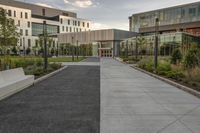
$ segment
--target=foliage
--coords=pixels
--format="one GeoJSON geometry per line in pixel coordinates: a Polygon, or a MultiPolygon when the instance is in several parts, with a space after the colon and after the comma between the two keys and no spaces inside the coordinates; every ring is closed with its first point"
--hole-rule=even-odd
{"type": "Polygon", "coordinates": [[[192,47],[187,53],[184,60],[184,64],[186,68],[194,68],[198,66],[200,66],[200,49],[196,47],[192,47]]]}
{"type": "Polygon", "coordinates": [[[154,68],[153,70],[153,58],[143,58],[145,59],[141,59],[138,63],[138,66],[141,68],[151,72],[153,72],[154,68]]]}
{"type": "Polygon", "coordinates": [[[183,57],[181,52],[180,49],[175,49],[172,54],[171,58],[171,62],[172,64],[176,64],[180,63],[183,57]]]}
{"type": "Polygon", "coordinates": [[[0,45],[3,49],[3,53],[5,54],[8,52],[6,52],[7,47],[14,46],[16,46],[17,45],[18,39],[20,35],[17,31],[17,28],[14,23],[14,20],[10,18],[7,18],[7,14],[6,10],[5,10],[1,8],[0,9],[0,43],[1,41],[0,45]]]}

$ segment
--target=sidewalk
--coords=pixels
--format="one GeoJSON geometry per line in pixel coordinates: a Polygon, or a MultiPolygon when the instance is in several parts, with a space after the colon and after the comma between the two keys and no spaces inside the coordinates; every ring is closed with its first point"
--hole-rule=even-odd
{"type": "Polygon", "coordinates": [[[200,129],[200,100],[197,98],[185,92],[152,77],[136,70],[126,65],[112,59],[103,58],[101,61],[101,129],[100,127],[101,133],[199,133],[200,129]]]}

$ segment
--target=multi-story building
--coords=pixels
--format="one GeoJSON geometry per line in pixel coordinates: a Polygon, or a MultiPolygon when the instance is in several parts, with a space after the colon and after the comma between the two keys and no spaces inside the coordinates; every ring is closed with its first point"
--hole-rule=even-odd
{"type": "Polygon", "coordinates": [[[57,37],[52,35],[56,35],[60,33],[68,33],[72,32],[89,31],[91,28],[91,21],[83,19],[77,18],[77,14],[72,12],[56,9],[41,6],[12,0],[0,0],[0,8],[2,8],[6,10],[8,14],[8,17],[13,19],[15,22],[15,24],[18,28],[18,30],[21,35],[18,44],[21,50],[21,52],[25,51],[28,48],[32,48],[39,45],[39,44],[38,40],[39,36],[43,34],[43,22],[46,21],[47,27],[47,31],[50,36],[53,36],[53,47],[58,47],[57,44],[57,37]]]}
{"type": "Polygon", "coordinates": [[[155,21],[157,17],[159,20],[159,29],[160,33],[167,32],[176,32],[174,31],[188,32],[194,34],[200,35],[200,2],[196,2],[196,3],[187,4],[173,7],[156,10],[152,11],[135,14],[129,17],[130,32],[131,31],[142,33],[150,33],[155,32],[155,21]]]}
{"type": "Polygon", "coordinates": [[[127,55],[134,54],[138,41],[144,43],[142,48],[140,48],[140,52],[150,55],[154,54],[155,38],[155,33],[159,33],[158,36],[159,50],[159,54],[164,55],[171,55],[174,49],[180,48],[184,54],[192,45],[198,45],[200,48],[200,2],[195,2],[197,3],[193,3],[172,7],[151,11],[134,14],[129,17],[129,30],[138,33],[138,35],[134,37],[125,40],[121,42],[120,47],[120,54],[121,56],[125,54],[127,55]]]}

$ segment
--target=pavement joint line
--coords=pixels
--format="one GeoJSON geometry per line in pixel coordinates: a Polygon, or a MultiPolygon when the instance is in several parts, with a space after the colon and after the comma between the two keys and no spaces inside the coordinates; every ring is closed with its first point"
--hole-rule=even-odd
{"type": "MultiPolygon", "coordinates": [[[[184,114],[179,117],[175,120],[164,127],[158,131],[157,132],[157,133],[161,133],[163,131],[168,127],[172,125],[178,121],[182,120],[181,119],[189,114],[200,107],[200,105],[199,105],[195,107],[184,114]]],[[[185,125],[184,124],[184,126],[185,126],[185,125]]],[[[187,128],[187,127],[186,126],[186,128],[187,128]]],[[[193,131],[192,130],[192,132],[193,132],[193,131]]]]}

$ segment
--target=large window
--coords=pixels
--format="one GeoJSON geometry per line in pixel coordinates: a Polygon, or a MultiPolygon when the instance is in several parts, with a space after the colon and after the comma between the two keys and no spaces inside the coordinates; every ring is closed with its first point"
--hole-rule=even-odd
{"type": "MultiPolygon", "coordinates": [[[[36,23],[32,23],[32,35],[34,36],[38,36],[43,34],[43,24],[36,23]]],[[[47,25],[47,30],[48,34],[55,34],[59,33],[59,27],[55,25],[47,25]]]]}

